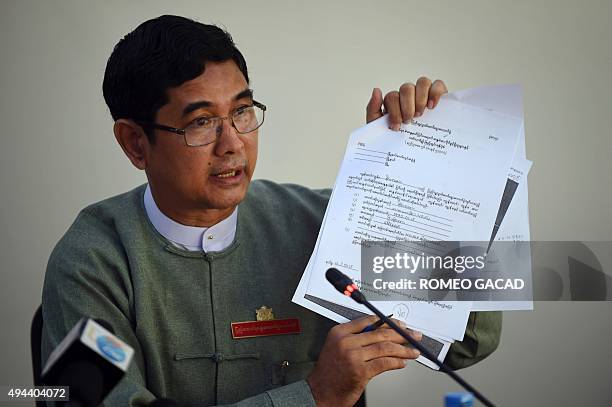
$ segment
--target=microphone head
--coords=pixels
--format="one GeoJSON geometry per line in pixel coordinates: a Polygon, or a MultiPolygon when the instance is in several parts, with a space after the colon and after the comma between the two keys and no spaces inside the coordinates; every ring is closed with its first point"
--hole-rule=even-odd
{"type": "Polygon", "coordinates": [[[343,293],[346,291],[346,287],[352,285],[353,281],[347,276],[335,268],[329,268],[326,272],[326,278],[339,292],[343,293]]]}
{"type": "Polygon", "coordinates": [[[111,333],[115,336],[115,332],[111,324],[104,320],[96,318],[94,321],[111,333]]]}
{"type": "Polygon", "coordinates": [[[105,388],[105,384],[108,379],[109,374],[104,367],[97,364],[95,360],[89,359],[78,359],[68,363],[59,376],[58,383],[63,386],[68,386],[70,390],[70,401],[85,406],[97,406],[101,404],[109,390],[105,388]]]}
{"type": "Polygon", "coordinates": [[[105,321],[82,318],[69,332],[49,356],[41,375],[42,382],[49,386],[69,386],[72,404],[80,403],[87,406],[98,406],[124,375],[131,361],[134,351],[131,347],[109,332],[113,327],[105,321]]]}
{"type": "Polygon", "coordinates": [[[326,272],[326,279],[340,292],[345,295],[350,297],[354,300],[359,303],[363,303],[365,300],[365,298],[356,285],[350,278],[335,268],[329,268],[326,272]]]}

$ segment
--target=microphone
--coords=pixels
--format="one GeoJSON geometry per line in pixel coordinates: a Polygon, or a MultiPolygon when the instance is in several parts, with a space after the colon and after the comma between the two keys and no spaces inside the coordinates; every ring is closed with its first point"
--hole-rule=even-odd
{"type": "Polygon", "coordinates": [[[438,360],[431,352],[417,341],[411,337],[400,327],[369,302],[350,278],[335,268],[329,268],[326,272],[326,279],[340,292],[345,295],[350,297],[357,302],[365,306],[405,339],[414,347],[420,351],[422,355],[436,364],[444,372],[464,388],[471,393],[486,406],[491,407],[495,405],[462,378],[443,362],[438,360]]]}
{"type": "Polygon", "coordinates": [[[365,297],[359,290],[355,283],[347,276],[335,268],[329,268],[326,272],[326,278],[337,290],[345,295],[350,297],[358,303],[362,304],[366,301],[365,297]]]}
{"type": "Polygon", "coordinates": [[[51,353],[42,372],[42,382],[49,386],[68,386],[70,401],[66,402],[65,406],[98,406],[124,375],[130,363],[134,353],[133,349],[114,335],[112,328],[106,321],[82,318],[51,353]]]}

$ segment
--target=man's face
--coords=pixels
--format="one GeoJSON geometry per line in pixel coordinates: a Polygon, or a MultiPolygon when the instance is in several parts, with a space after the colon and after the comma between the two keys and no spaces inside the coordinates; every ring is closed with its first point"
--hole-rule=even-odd
{"type": "MultiPolygon", "coordinates": [[[[169,132],[156,130],[156,144],[148,146],[146,172],[157,203],[166,214],[185,224],[198,224],[207,211],[211,213],[227,214],[244,198],[256,165],[258,142],[258,130],[245,134],[237,133],[230,120],[223,120],[216,142],[204,146],[190,147],[186,145],[183,137],[169,132]]],[[[247,82],[235,63],[231,60],[222,62],[207,62],[203,74],[168,91],[169,102],[157,111],[155,122],[177,128],[184,128],[198,117],[228,117],[238,108],[252,104],[247,82]]]]}

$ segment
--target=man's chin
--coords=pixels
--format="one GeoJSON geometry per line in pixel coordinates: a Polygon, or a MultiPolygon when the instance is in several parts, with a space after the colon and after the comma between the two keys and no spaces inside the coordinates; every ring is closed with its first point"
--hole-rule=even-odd
{"type": "Polygon", "coordinates": [[[239,203],[243,201],[246,196],[249,184],[248,182],[230,188],[226,187],[217,188],[213,188],[214,192],[212,196],[209,196],[209,207],[221,210],[226,209],[230,209],[236,207],[239,203]]]}

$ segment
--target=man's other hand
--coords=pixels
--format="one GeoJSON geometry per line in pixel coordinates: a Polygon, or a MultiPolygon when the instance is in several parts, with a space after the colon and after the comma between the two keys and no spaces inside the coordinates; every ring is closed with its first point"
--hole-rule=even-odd
{"type": "Polygon", "coordinates": [[[409,83],[405,83],[401,85],[398,91],[390,91],[383,98],[382,91],[378,88],[374,88],[369,102],[366,108],[366,122],[368,123],[379,118],[385,113],[389,113],[389,128],[396,131],[400,129],[401,123],[407,123],[414,118],[420,117],[423,113],[425,108],[432,109],[436,107],[440,98],[443,94],[448,92],[447,88],[443,81],[439,80],[432,81],[426,77],[421,77],[417,80],[416,85],[409,83]]]}
{"type": "MultiPolygon", "coordinates": [[[[353,406],[361,395],[370,379],[386,371],[404,368],[409,359],[416,359],[420,354],[418,350],[403,345],[406,340],[386,325],[374,331],[359,333],[365,328],[379,319],[375,316],[368,316],[346,323],[338,325],[331,329],[328,334],[317,363],[307,379],[318,407],[332,406],[336,407],[353,406]]],[[[411,336],[417,340],[421,340],[421,333],[408,330],[411,336]]],[[[405,327],[404,322],[393,319],[398,325],[405,327]]]]}

